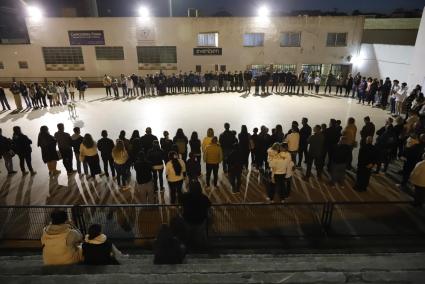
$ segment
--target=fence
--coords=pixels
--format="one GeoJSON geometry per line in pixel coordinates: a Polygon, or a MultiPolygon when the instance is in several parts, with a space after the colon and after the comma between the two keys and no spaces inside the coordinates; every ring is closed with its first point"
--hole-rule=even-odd
{"type": "MultiPolygon", "coordinates": [[[[219,204],[211,206],[211,212],[207,228],[207,234],[211,237],[292,237],[361,236],[408,236],[425,235],[425,212],[415,208],[408,202],[326,202],[322,203],[296,203],[274,204],[253,203],[241,204],[219,204]]],[[[27,240],[36,240],[40,238],[43,228],[50,222],[50,213],[56,209],[65,210],[73,224],[85,234],[90,224],[96,223],[102,224],[105,234],[114,239],[151,239],[155,237],[162,223],[169,223],[172,219],[180,214],[181,208],[173,205],[65,205],[61,206],[0,206],[0,239],[27,240]]]]}

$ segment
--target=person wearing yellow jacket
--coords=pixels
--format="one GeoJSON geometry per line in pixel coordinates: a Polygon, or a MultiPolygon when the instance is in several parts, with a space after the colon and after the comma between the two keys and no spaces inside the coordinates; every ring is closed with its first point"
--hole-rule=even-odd
{"type": "Polygon", "coordinates": [[[43,251],[43,261],[44,265],[66,265],[78,263],[82,260],[82,253],[80,245],[82,241],[82,234],[69,223],[67,213],[61,210],[56,210],[51,213],[51,223],[44,228],[41,240],[43,251]]]}
{"type": "Polygon", "coordinates": [[[216,136],[214,136],[211,141],[211,144],[210,144],[205,148],[204,153],[204,160],[206,164],[206,183],[208,188],[210,185],[210,181],[211,173],[213,173],[213,179],[214,187],[217,187],[218,177],[218,173],[219,165],[222,161],[223,159],[223,155],[221,147],[218,143],[218,140],[216,136]]]}

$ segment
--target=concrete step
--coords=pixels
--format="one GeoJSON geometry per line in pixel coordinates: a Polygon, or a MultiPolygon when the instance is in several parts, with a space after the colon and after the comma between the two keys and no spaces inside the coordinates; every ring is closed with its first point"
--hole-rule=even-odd
{"type": "Polygon", "coordinates": [[[145,282],[152,283],[391,283],[422,283],[425,278],[425,253],[396,253],[392,254],[314,254],[280,255],[263,254],[253,255],[228,254],[218,255],[189,255],[183,265],[152,265],[152,255],[132,255],[119,266],[102,266],[96,267],[79,265],[58,267],[43,267],[40,255],[22,256],[0,256],[0,283],[59,283],[63,284],[80,282],[81,283],[137,283],[145,282]]]}

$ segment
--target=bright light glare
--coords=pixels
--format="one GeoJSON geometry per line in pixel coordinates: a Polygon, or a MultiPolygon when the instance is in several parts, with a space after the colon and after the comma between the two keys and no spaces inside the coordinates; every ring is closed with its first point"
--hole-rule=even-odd
{"type": "Polygon", "coordinates": [[[142,17],[149,17],[149,13],[150,14],[148,9],[145,7],[140,7],[138,11],[139,16],[142,17]]]}
{"type": "Polygon", "coordinates": [[[41,19],[43,16],[42,10],[39,8],[35,6],[29,6],[26,8],[28,16],[34,19],[41,19]]]}
{"type": "Polygon", "coordinates": [[[268,17],[270,15],[270,11],[269,10],[266,6],[263,6],[259,8],[258,12],[258,16],[261,17],[268,17]]]}
{"type": "Polygon", "coordinates": [[[359,66],[362,62],[361,58],[358,56],[355,55],[351,57],[350,63],[351,63],[356,66],[359,66]]]}

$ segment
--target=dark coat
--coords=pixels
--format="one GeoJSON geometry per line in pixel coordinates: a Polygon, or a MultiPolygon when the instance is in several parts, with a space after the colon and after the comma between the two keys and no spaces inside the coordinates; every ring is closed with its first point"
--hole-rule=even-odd
{"type": "Polygon", "coordinates": [[[56,148],[57,141],[56,140],[52,135],[48,134],[39,134],[38,139],[37,145],[41,148],[43,162],[46,163],[52,161],[58,161],[59,159],[58,154],[56,148]]]}
{"type": "Polygon", "coordinates": [[[13,150],[14,150],[16,154],[24,156],[25,155],[27,155],[32,152],[31,146],[32,142],[26,135],[22,134],[20,135],[14,135],[12,139],[13,146],[13,150]]]}

